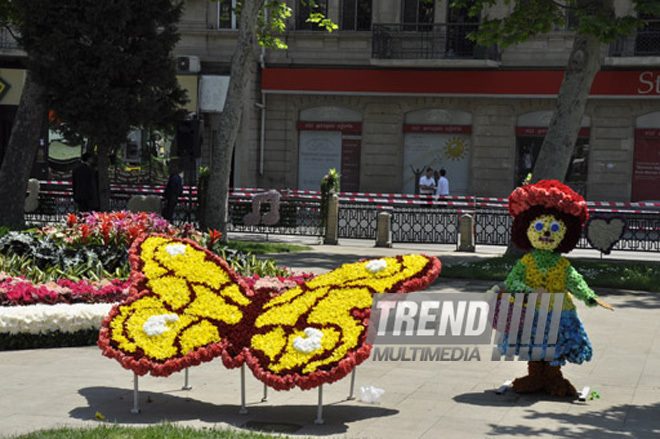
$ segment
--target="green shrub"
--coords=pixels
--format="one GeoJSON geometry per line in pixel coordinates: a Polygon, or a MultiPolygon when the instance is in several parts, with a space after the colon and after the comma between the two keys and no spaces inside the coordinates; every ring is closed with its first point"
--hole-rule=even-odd
{"type": "Polygon", "coordinates": [[[95,345],[99,336],[99,330],[82,330],[74,332],[65,332],[55,331],[44,334],[36,334],[22,333],[16,334],[0,333],[0,351],[58,347],[69,347],[88,346],[95,345]]]}

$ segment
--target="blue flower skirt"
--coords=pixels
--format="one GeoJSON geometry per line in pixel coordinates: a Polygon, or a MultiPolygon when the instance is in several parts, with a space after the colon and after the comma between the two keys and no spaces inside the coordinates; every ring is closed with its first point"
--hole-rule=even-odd
{"type": "Polygon", "coordinates": [[[548,347],[555,347],[554,360],[549,361],[551,366],[564,365],[567,361],[576,364],[581,364],[585,361],[590,361],[593,352],[592,347],[585,330],[575,310],[570,310],[562,311],[561,314],[557,339],[555,344],[548,345],[548,334],[553,311],[550,311],[547,318],[543,343],[539,345],[533,344],[536,334],[538,315],[538,309],[535,313],[533,325],[530,339],[531,343],[525,344],[518,343],[509,345],[509,334],[504,334],[503,342],[498,344],[502,355],[505,355],[507,348],[515,347],[515,354],[520,356],[520,348],[524,347],[528,348],[527,354],[523,351],[524,356],[519,360],[531,360],[531,352],[532,348],[541,349],[541,358],[545,358],[546,351],[548,347]]]}

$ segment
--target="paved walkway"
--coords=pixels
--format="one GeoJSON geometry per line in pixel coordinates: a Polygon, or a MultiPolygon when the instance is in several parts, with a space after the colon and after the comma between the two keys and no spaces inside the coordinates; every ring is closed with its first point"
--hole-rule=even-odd
{"type": "MultiPolygon", "coordinates": [[[[115,361],[103,357],[95,347],[0,352],[0,435],[9,435],[66,425],[96,425],[95,412],[101,412],[111,423],[144,425],[165,421],[200,427],[273,428],[296,435],[309,436],[359,438],[502,438],[561,437],[587,439],[654,438],[660,436],[660,294],[601,289],[599,293],[617,308],[616,312],[580,307],[579,312],[594,346],[594,360],[581,366],[569,365],[564,368],[565,375],[579,388],[588,385],[599,392],[601,399],[583,402],[551,398],[542,395],[522,396],[512,393],[497,395],[493,391],[507,380],[524,374],[525,362],[490,362],[490,347],[479,347],[481,361],[426,361],[390,362],[367,360],[357,371],[358,401],[347,401],[350,379],[324,387],[324,425],[315,425],[317,391],[269,392],[268,402],[261,402],[263,386],[247,372],[248,415],[240,415],[240,371],[224,369],[219,360],[190,369],[191,390],[182,390],[183,373],[166,378],[140,378],[140,415],[131,414],[133,377],[115,361]],[[383,388],[386,392],[378,405],[359,401],[359,387],[370,385],[383,388]]],[[[278,261],[290,267],[320,272],[359,258],[404,253],[414,250],[436,255],[445,263],[498,254],[502,249],[474,254],[455,254],[450,248],[430,247],[383,249],[343,243],[339,246],[314,246],[313,251],[276,256],[278,261]]],[[[428,289],[434,292],[482,292],[490,286],[490,282],[449,280],[441,278],[428,289]]]]}

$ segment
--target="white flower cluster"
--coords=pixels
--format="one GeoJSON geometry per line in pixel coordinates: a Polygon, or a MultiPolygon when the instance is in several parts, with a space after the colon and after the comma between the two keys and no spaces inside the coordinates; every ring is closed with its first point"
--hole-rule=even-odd
{"type": "Polygon", "coordinates": [[[112,303],[92,304],[81,303],[77,304],[57,304],[53,305],[41,304],[25,306],[0,307],[0,333],[8,333],[12,334],[25,333],[36,334],[54,331],[71,332],[88,329],[100,329],[103,318],[108,315],[113,305],[112,303]]]}
{"type": "Polygon", "coordinates": [[[183,255],[185,254],[186,246],[183,244],[170,244],[165,247],[165,251],[171,256],[174,257],[179,255],[183,255]]]}
{"type": "Polygon", "coordinates": [[[305,338],[299,336],[294,339],[293,344],[294,349],[300,352],[305,353],[310,353],[320,348],[323,336],[323,332],[317,329],[310,327],[305,328],[304,332],[306,336],[305,338]]]}
{"type": "Polygon", "coordinates": [[[156,315],[149,317],[143,325],[143,331],[149,336],[157,336],[161,335],[166,332],[170,329],[167,325],[168,322],[176,322],[179,320],[179,316],[175,314],[164,314],[160,315],[156,315]]]}
{"type": "Polygon", "coordinates": [[[384,259],[377,259],[379,260],[375,260],[369,261],[366,265],[366,269],[372,273],[375,274],[387,268],[387,261],[384,259]]]}

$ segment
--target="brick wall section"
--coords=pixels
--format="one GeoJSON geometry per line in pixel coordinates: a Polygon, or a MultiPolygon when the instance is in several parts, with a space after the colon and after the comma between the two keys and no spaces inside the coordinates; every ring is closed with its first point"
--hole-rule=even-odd
{"type": "Polygon", "coordinates": [[[629,201],[632,187],[632,163],[634,147],[634,130],[635,118],[633,108],[635,104],[624,104],[608,103],[595,108],[592,123],[592,129],[590,147],[588,189],[589,199],[596,200],[629,201]]]}
{"type": "Polygon", "coordinates": [[[478,196],[499,196],[510,191],[513,184],[513,172],[515,149],[515,131],[516,117],[513,105],[504,103],[485,103],[477,105],[473,114],[472,161],[471,192],[478,196]]]}

